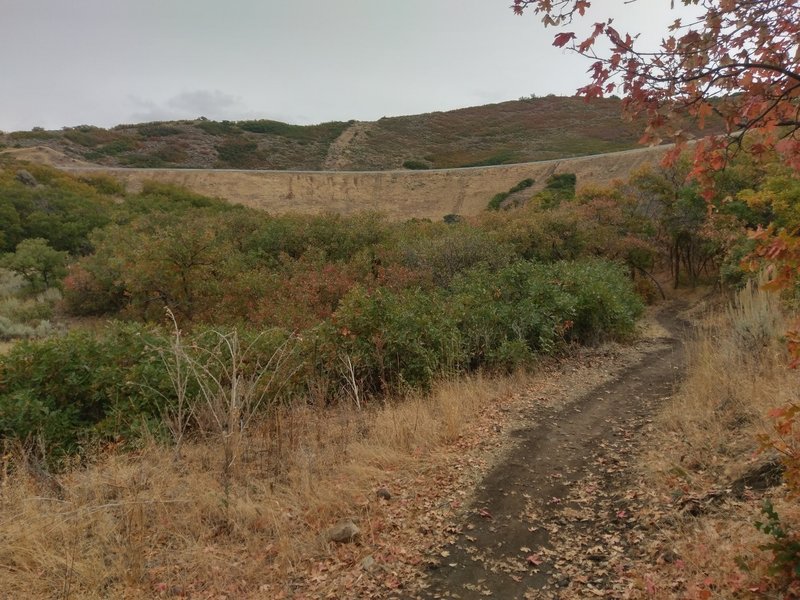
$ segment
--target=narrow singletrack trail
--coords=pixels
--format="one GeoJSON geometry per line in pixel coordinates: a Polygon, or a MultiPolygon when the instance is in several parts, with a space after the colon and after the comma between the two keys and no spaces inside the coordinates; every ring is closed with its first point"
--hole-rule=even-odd
{"type": "Polygon", "coordinates": [[[673,306],[664,309],[655,317],[668,334],[649,345],[639,361],[628,367],[618,377],[561,406],[541,406],[533,424],[512,432],[519,441],[514,451],[492,469],[485,478],[457,530],[456,542],[441,548],[435,564],[416,590],[407,590],[406,598],[497,598],[504,599],[620,597],[620,571],[624,571],[625,557],[637,554],[637,543],[647,538],[647,526],[637,519],[638,495],[631,462],[646,442],[651,420],[665,400],[669,398],[683,375],[684,356],[681,338],[687,327],[673,306]]]}

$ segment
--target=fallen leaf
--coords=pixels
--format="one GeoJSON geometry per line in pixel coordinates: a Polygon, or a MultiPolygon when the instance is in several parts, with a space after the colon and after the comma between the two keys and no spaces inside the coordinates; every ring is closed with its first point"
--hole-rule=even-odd
{"type": "Polygon", "coordinates": [[[544,561],[544,559],[538,554],[532,554],[526,557],[527,562],[531,564],[532,565],[537,566],[541,565],[544,561]]]}

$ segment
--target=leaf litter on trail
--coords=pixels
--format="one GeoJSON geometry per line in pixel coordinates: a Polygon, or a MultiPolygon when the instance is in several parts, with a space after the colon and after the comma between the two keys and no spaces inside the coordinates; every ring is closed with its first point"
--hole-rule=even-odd
{"type": "MultiPolygon", "coordinates": [[[[565,541],[567,548],[536,547],[529,544],[510,548],[514,555],[502,560],[490,560],[481,549],[481,537],[474,523],[465,518],[469,511],[488,528],[498,527],[494,535],[502,536],[506,522],[486,505],[469,510],[474,487],[496,458],[508,453],[516,444],[510,433],[526,419],[544,419],[551,407],[579,396],[593,386],[611,379],[627,360],[638,355],[630,349],[621,347],[597,361],[603,368],[581,364],[581,359],[562,361],[527,383],[524,389],[486,408],[478,420],[448,447],[430,455],[421,455],[412,470],[401,469],[381,476],[380,486],[392,490],[392,502],[378,501],[371,492],[360,509],[364,517],[358,524],[363,530],[362,540],[348,548],[335,548],[293,566],[290,586],[277,590],[270,588],[275,597],[320,598],[407,598],[421,595],[429,584],[419,575],[432,568],[432,573],[469,567],[469,563],[485,561],[489,572],[504,574],[524,591],[528,575],[547,568],[555,574],[554,580],[563,591],[565,585],[579,585],[589,541],[572,531],[573,524],[585,524],[603,515],[613,515],[619,508],[616,503],[605,510],[591,506],[601,486],[597,480],[586,486],[573,471],[551,472],[553,482],[563,482],[568,497],[551,508],[565,511],[559,523],[542,523],[542,508],[534,502],[536,494],[507,489],[504,494],[530,502],[523,518],[525,530],[532,536],[540,535],[543,526],[550,529],[551,536],[565,541]],[[457,560],[453,551],[459,543],[467,547],[457,560]],[[362,562],[367,555],[373,559],[370,570],[362,569],[362,562]],[[615,368],[611,366],[616,357],[623,358],[615,368]]],[[[484,596],[493,592],[485,583],[473,590],[484,596]]],[[[590,578],[585,581],[598,589],[605,589],[602,582],[590,578]]]]}

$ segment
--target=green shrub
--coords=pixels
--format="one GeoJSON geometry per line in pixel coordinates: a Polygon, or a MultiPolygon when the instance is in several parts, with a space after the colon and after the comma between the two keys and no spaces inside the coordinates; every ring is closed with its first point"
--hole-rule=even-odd
{"type": "MultiPolygon", "coordinates": [[[[85,442],[95,439],[134,439],[141,431],[142,423],[155,423],[177,398],[164,361],[174,360],[168,336],[161,331],[133,324],[113,323],[97,334],[83,331],[73,331],[61,337],[16,344],[0,362],[0,437],[30,442],[32,437],[41,437],[54,456],[79,450],[85,442]]],[[[302,360],[287,343],[289,335],[280,329],[262,332],[242,331],[238,338],[246,352],[246,360],[238,365],[244,377],[250,377],[252,369],[263,369],[265,374],[260,380],[270,387],[262,404],[264,410],[290,393],[299,395],[304,381],[298,375],[302,360]]],[[[225,356],[218,347],[223,329],[200,328],[185,337],[185,347],[197,365],[206,365],[210,373],[224,378],[225,356]]],[[[196,401],[196,386],[190,382],[189,395],[196,401]]]]}
{"type": "Polygon", "coordinates": [[[546,266],[525,262],[517,262],[494,273],[482,268],[471,271],[457,278],[452,285],[452,304],[457,312],[460,331],[465,344],[465,353],[469,358],[471,367],[487,366],[491,368],[513,368],[537,354],[550,354],[558,350],[565,323],[575,316],[575,299],[551,280],[546,266]]]}
{"type": "Polygon", "coordinates": [[[152,332],[137,325],[113,325],[98,335],[83,331],[73,331],[62,337],[16,344],[0,362],[0,436],[24,441],[33,433],[43,437],[46,445],[55,453],[76,451],[83,440],[93,436],[115,437],[125,436],[143,415],[157,415],[159,403],[164,396],[169,397],[170,389],[162,363],[153,348],[157,345],[158,337],[152,332]],[[27,415],[33,422],[27,422],[19,414],[27,415]]]}
{"type": "Polygon", "coordinates": [[[61,278],[66,274],[67,252],[55,250],[43,238],[31,238],[21,241],[17,246],[15,252],[0,256],[0,266],[17,273],[21,277],[26,280],[30,289],[35,292],[42,291],[54,286],[60,285],[61,278]]]}
{"type": "Polygon", "coordinates": [[[138,195],[127,198],[124,207],[126,211],[132,214],[165,213],[181,213],[191,211],[195,209],[212,209],[216,212],[231,212],[239,208],[223,200],[201,195],[181,186],[153,181],[145,181],[141,191],[138,195]]]}
{"type": "Polygon", "coordinates": [[[235,123],[226,120],[221,122],[213,121],[203,121],[196,123],[196,127],[211,135],[219,136],[223,136],[231,134],[241,133],[235,123]]]}
{"type": "Polygon", "coordinates": [[[294,125],[267,119],[263,120],[239,121],[236,125],[242,130],[254,133],[274,135],[302,142],[330,142],[336,139],[351,124],[346,122],[331,122],[314,125],[294,125]]]}
{"type": "Polygon", "coordinates": [[[619,264],[603,260],[584,259],[580,261],[555,263],[548,268],[550,276],[561,288],[575,299],[575,313],[570,334],[572,338],[585,343],[594,343],[603,338],[622,338],[634,334],[636,318],[642,313],[644,306],[641,298],[635,293],[633,285],[626,268],[619,264]]]}
{"type": "Polygon", "coordinates": [[[509,192],[501,192],[494,195],[487,205],[487,210],[498,211],[501,207],[504,200],[509,196],[509,192]]]}
{"type": "Polygon", "coordinates": [[[534,179],[528,178],[521,181],[507,191],[499,193],[492,197],[487,206],[487,210],[496,211],[500,210],[504,201],[511,195],[531,187],[534,183],[534,179]]]}
{"type": "Polygon", "coordinates": [[[554,174],[547,179],[544,190],[553,192],[556,197],[561,200],[574,198],[575,196],[577,178],[575,174],[571,173],[565,173],[561,174],[554,174]]]}
{"type": "Polygon", "coordinates": [[[532,187],[535,182],[532,178],[527,178],[516,184],[516,185],[509,189],[509,193],[515,193],[531,187],[532,187]]]}
{"type": "Polygon", "coordinates": [[[87,175],[80,177],[80,181],[92,187],[102,194],[112,196],[123,196],[125,193],[125,187],[120,181],[109,175],[99,174],[95,175],[87,175]]]}
{"type": "Polygon", "coordinates": [[[771,552],[772,556],[771,572],[781,576],[787,581],[797,581],[800,577],[800,533],[792,529],[789,519],[782,520],[768,497],[762,507],[762,514],[766,517],[764,522],[759,521],[755,523],[757,529],[771,538],[769,542],[761,545],[760,549],[771,552]]]}
{"type": "Polygon", "coordinates": [[[89,148],[95,148],[99,146],[113,142],[120,139],[120,134],[100,128],[89,126],[80,126],[74,128],[68,129],[63,132],[63,137],[79,145],[89,148]]]}
{"type": "Polygon", "coordinates": [[[743,266],[744,259],[752,253],[756,248],[756,244],[755,240],[745,238],[736,241],[726,254],[720,266],[720,278],[723,284],[732,288],[737,289],[744,287],[747,282],[755,278],[759,273],[747,270],[743,266]]]}
{"type": "Polygon", "coordinates": [[[40,398],[33,389],[18,389],[7,393],[0,392],[0,439],[12,439],[31,445],[43,445],[46,456],[51,461],[57,460],[64,454],[77,449],[75,409],[69,405],[58,411],[45,399],[40,398]]]}
{"type": "Polygon", "coordinates": [[[518,153],[509,149],[505,149],[497,152],[484,159],[460,165],[460,167],[475,167],[490,166],[515,163],[519,161],[518,153]]]}
{"type": "Polygon", "coordinates": [[[108,223],[114,206],[113,200],[100,194],[90,186],[51,168],[30,165],[30,170],[41,185],[32,188],[15,181],[12,176],[0,174],[0,250],[13,251],[20,242],[27,238],[44,238],[53,249],[78,254],[89,252],[90,248],[88,237],[91,231],[108,223]]]}
{"type": "Polygon", "coordinates": [[[362,389],[371,394],[400,392],[407,387],[427,388],[437,375],[456,368],[462,361],[460,338],[455,321],[447,312],[445,300],[438,294],[412,290],[396,293],[379,288],[371,292],[357,286],[344,298],[330,323],[325,328],[327,370],[330,376],[341,372],[342,361],[348,361],[352,364],[355,380],[362,389]]]}
{"type": "Polygon", "coordinates": [[[427,162],[420,160],[413,159],[409,159],[402,163],[403,168],[411,170],[427,170],[431,168],[427,162]]]}
{"type": "Polygon", "coordinates": [[[252,166],[257,163],[258,144],[252,141],[233,139],[228,139],[222,144],[215,146],[220,160],[232,167],[246,168],[252,166]]]}
{"type": "MultiPolygon", "coordinates": [[[[96,148],[95,153],[100,155],[115,156],[125,152],[135,150],[136,144],[131,138],[122,138],[103,145],[96,148]]],[[[87,157],[89,157],[87,152],[87,157]]]]}
{"type": "Polygon", "coordinates": [[[28,339],[45,337],[52,334],[55,330],[49,320],[42,320],[35,324],[29,324],[21,322],[17,322],[4,316],[0,315],[0,341],[9,341],[19,339],[28,339]]]}
{"type": "Polygon", "coordinates": [[[511,369],[531,361],[534,356],[556,353],[571,339],[593,342],[603,337],[622,337],[632,334],[636,315],[641,313],[643,306],[623,268],[613,263],[596,259],[547,265],[528,262],[516,262],[493,273],[484,268],[475,269],[456,278],[452,285],[452,306],[456,313],[466,356],[472,369],[483,365],[492,368],[511,369]]]}
{"type": "Polygon", "coordinates": [[[295,259],[301,257],[308,252],[316,252],[326,261],[348,261],[361,252],[377,245],[386,238],[386,227],[381,216],[374,214],[365,213],[353,216],[345,216],[334,214],[319,216],[308,216],[290,215],[270,217],[259,219],[260,225],[246,241],[245,250],[261,258],[276,261],[283,254],[295,259]]]}
{"type": "Polygon", "coordinates": [[[487,357],[487,365],[492,367],[510,373],[528,367],[535,363],[536,357],[527,343],[521,339],[506,339],[501,342],[499,346],[491,351],[487,357]]]}
{"type": "Polygon", "coordinates": [[[438,286],[446,287],[457,274],[483,264],[493,269],[507,264],[512,260],[513,252],[510,246],[489,233],[465,223],[454,223],[449,225],[439,224],[429,229],[416,228],[418,238],[411,237],[402,240],[400,247],[405,266],[415,271],[420,271],[429,275],[438,286]]]}
{"type": "Polygon", "coordinates": [[[178,135],[184,132],[183,130],[177,127],[162,123],[153,123],[151,124],[141,125],[137,127],[137,131],[140,136],[144,138],[163,137],[178,135]]]}
{"type": "Polygon", "coordinates": [[[56,139],[61,136],[58,132],[50,131],[46,131],[40,128],[38,128],[32,131],[19,131],[10,133],[9,136],[13,141],[28,140],[47,140],[56,139]]]}

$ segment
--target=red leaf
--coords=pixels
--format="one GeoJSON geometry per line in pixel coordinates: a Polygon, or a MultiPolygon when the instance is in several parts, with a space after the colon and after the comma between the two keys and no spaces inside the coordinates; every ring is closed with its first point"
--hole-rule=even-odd
{"type": "Polygon", "coordinates": [[[527,562],[534,566],[538,566],[542,564],[544,560],[540,555],[536,554],[531,554],[526,558],[527,562]]]}
{"type": "Polygon", "coordinates": [[[577,36],[571,32],[563,32],[556,35],[554,39],[553,45],[557,47],[562,47],[572,40],[577,36]]]}

